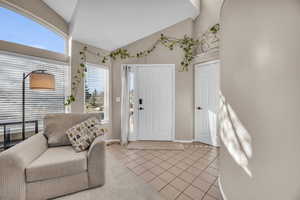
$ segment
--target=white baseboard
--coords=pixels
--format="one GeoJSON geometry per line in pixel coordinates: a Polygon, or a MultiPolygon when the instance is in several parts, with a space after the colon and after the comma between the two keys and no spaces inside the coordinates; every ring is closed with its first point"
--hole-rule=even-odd
{"type": "MultiPolygon", "coordinates": [[[[192,143],[195,141],[193,140],[170,140],[172,141],[168,141],[166,142],[170,142],[185,143],[192,143]]],[[[129,138],[129,142],[131,142],[140,141],[135,137],[131,137],[133,138],[129,138]]]]}
{"type": "Polygon", "coordinates": [[[128,141],[130,142],[130,141],[134,142],[132,141],[137,141],[137,138],[132,136],[133,137],[129,137],[128,141]]]}
{"type": "Polygon", "coordinates": [[[120,144],[120,142],[121,144],[120,139],[105,139],[106,144],[108,145],[116,143],[120,144]]]}
{"type": "Polygon", "coordinates": [[[221,193],[223,200],[228,200],[224,192],[223,188],[221,184],[220,178],[219,176],[218,181],[219,189],[221,193]]]}
{"type": "Polygon", "coordinates": [[[173,142],[184,143],[192,143],[195,141],[193,140],[173,140],[173,142]]]}

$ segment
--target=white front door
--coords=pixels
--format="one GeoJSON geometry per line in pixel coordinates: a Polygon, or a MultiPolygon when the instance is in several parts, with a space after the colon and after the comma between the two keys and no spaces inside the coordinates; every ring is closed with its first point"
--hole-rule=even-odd
{"type": "Polygon", "coordinates": [[[173,136],[174,112],[174,84],[175,65],[137,65],[135,72],[136,78],[136,90],[137,116],[137,139],[142,140],[158,140],[165,141],[172,140],[173,136]]]}
{"type": "Polygon", "coordinates": [[[218,146],[217,127],[217,112],[219,100],[219,61],[207,62],[209,63],[200,64],[195,66],[195,141],[197,141],[216,146],[218,146]]]}

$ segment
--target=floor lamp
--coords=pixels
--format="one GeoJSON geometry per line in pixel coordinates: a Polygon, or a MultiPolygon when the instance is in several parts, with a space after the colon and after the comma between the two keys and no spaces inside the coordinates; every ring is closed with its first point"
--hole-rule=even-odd
{"type": "Polygon", "coordinates": [[[30,77],[30,81],[29,86],[30,89],[43,89],[54,90],[55,88],[55,80],[54,75],[46,73],[44,72],[47,70],[36,70],[27,74],[23,73],[22,92],[22,139],[25,140],[25,82],[27,77],[30,77]]]}

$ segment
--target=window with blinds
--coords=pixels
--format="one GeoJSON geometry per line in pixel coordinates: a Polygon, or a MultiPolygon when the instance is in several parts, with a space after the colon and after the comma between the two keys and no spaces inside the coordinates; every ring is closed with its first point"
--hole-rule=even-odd
{"type": "MultiPolygon", "coordinates": [[[[38,58],[25,56],[8,54],[0,52],[0,123],[13,122],[18,122],[22,121],[22,85],[23,73],[28,73],[34,70],[42,69],[55,76],[55,90],[31,90],[29,87],[29,78],[27,78],[25,87],[26,89],[25,99],[26,103],[25,105],[26,121],[31,120],[39,120],[39,130],[43,130],[43,117],[49,113],[64,113],[65,83],[65,78],[67,68],[67,64],[48,60],[43,60],[38,58]]],[[[7,127],[11,133],[16,133],[21,132],[21,124],[17,125],[12,125],[7,127]]],[[[26,132],[34,131],[34,124],[26,124],[26,132]]],[[[0,127],[0,135],[3,134],[3,127],[0,127]]]]}

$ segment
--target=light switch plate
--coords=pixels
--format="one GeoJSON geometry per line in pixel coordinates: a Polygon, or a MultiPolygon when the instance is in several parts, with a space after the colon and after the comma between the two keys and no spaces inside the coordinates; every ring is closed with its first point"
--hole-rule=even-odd
{"type": "Polygon", "coordinates": [[[116,97],[116,102],[121,102],[121,98],[120,97],[116,97]]]}

